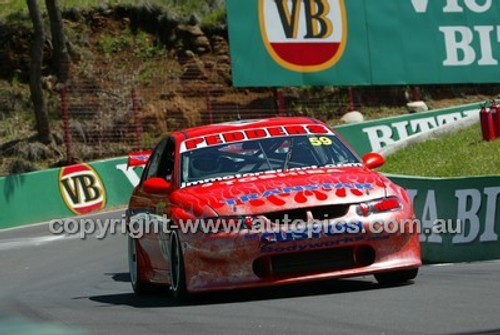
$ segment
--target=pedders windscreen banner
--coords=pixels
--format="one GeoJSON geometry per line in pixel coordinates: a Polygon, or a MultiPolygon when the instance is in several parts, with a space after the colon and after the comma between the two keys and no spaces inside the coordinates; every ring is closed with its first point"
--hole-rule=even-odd
{"type": "Polygon", "coordinates": [[[432,84],[463,83],[494,83],[500,76],[499,60],[500,56],[500,1],[485,0],[267,0],[227,0],[228,21],[234,85],[242,87],[262,86],[365,85],[432,84]]]}

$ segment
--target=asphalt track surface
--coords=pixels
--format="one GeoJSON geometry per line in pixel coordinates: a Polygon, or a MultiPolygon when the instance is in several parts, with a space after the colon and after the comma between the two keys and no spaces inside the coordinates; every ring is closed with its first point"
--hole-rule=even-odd
{"type": "MultiPolygon", "coordinates": [[[[17,334],[7,325],[35,323],[33,334],[42,333],[41,323],[63,327],[62,333],[68,333],[68,329],[81,331],[86,334],[342,334],[493,334],[500,333],[500,262],[423,267],[414,283],[396,287],[380,287],[372,277],[314,283],[277,288],[228,292],[200,295],[180,305],[167,295],[159,293],[149,297],[135,297],[128,281],[126,238],[121,235],[111,236],[101,241],[91,237],[86,240],[71,238],[50,238],[47,224],[32,227],[0,232],[0,334],[17,334]]],[[[102,218],[120,217],[117,212],[98,216],[102,218]]]]}

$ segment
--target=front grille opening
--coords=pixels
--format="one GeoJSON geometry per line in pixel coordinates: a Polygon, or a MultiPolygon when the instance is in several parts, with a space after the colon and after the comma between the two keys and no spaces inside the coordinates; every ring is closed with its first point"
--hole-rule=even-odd
{"type": "Polygon", "coordinates": [[[285,218],[286,217],[287,217],[290,223],[296,220],[300,220],[303,222],[307,222],[308,218],[307,217],[307,210],[305,209],[295,209],[291,210],[287,210],[278,212],[267,213],[263,215],[273,223],[278,223],[280,224],[284,222],[285,218]]]}
{"type": "Polygon", "coordinates": [[[319,220],[330,220],[342,217],[346,215],[348,211],[350,206],[349,204],[344,204],[346,205],[334,205],[319,207],[311,208],[310,210],[314,219],[319,220]]]}
{"type": "Polygon", "coordinates": [[[375,251],[370,246],[358,246],[354,247],[338,248],[333,249],[310,251],[306,252],[282,254],[262,257],[253,262],[253,267],[254,273],[259,277],[264,279],[275,278],[287,278],[324,273],[368,266],[374,263],[376,258],[375,251]]]}
{"type": "Polygon", "coordinates": [[[297,220],[304,222],[308,221],[307,212],[310,211],[313,218],[317,220],[330,220],[342,217],[346,215],[349,209],[350,205],[348,204],[341,205],[333,205],[317,207],[296,209],[268,213],[262,214],[266,217],[273,223],[283,223],[286,216],[290,222],[297,220]]]}

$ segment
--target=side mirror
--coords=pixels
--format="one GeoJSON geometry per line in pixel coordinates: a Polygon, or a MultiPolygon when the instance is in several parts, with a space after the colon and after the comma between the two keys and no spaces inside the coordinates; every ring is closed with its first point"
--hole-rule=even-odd
{"type": "Polygon", "coordinates": [[[363,158],[363,162],[366,167],[370,169],[376,169],[384,165],[385,163],[385,158],[381,155],[377,153],[367,153],[363,158]]]}
{"type": "Polygon", "coordinates": [[[145,192],[151,194],[165,195],[169,193],[171,188],[171,184],[164,179],[162,178],[150,178],[143,183],[142,187],[144,191],[145,192]]]}

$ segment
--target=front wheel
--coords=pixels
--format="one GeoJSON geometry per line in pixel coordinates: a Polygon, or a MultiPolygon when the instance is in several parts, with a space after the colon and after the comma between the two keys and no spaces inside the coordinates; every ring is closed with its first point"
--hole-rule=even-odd
{"type": "Polygon", "coordinates": [[[416,269],[404,270],[390,272],[380,273],[374,275],[378,283],[382,285],[393,285],[402,284],[414,279],[417,277],[419,269],[417,267],[416,269]]]}
{"type": "Polygon", "coordinates": [[[181,300],[186,297],[187,293],[186,289],[185,270],[182,250],[178,234],[176,231],[173,231],[170,237],[170,264],[171,284],[171,288],[173,295],[176,299],[181,300]]]}
{"type": "Polygon", "coordinates": [[[136,295],[143,295],[151,293],[153,291],[153,287],[149,284],[145,283],[141,280],[140,260],[137,245],[137,240],[129,236],[128,239],[128,257],[130,280],[131,284],[134,291],[136,295]]]}

